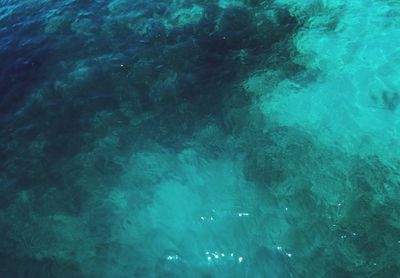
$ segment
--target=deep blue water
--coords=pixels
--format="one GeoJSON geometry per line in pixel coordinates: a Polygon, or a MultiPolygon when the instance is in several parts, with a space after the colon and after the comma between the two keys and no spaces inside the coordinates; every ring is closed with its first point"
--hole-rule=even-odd
{"type": "Polygon", "coordinates": [[[396,1],[374,0],[353,1],[231,0],[154,0],[0,1],[0,255],[0,277],[317,277],[397,277],[400,270],[399,110],[400,6],[396,1]]]}

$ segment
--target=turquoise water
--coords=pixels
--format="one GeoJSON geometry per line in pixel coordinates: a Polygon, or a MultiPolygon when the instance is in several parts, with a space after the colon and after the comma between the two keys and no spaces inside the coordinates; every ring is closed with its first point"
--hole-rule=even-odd
{"type": "Polygon", "coordinates": [[[0,0],[0,210],[0,277],[98,277],[111,278],[140,277],[289,277],[398,277],[400,272],[400,62],[400,2],[388,0],[319,1],[269,0],[172,0],[5,1],[0,0]]]}

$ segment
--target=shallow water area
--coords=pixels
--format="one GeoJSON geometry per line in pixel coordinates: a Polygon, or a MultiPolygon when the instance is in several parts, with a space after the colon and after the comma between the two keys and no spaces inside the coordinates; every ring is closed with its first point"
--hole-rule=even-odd
{"type": "Polygon", "coordinates": [[[0,123],[0,273],[0,277],[273,277],[395,277],[400,271],[400,204],[399,155],[400,53],[397,46],[400,39],[400,6],[396,1],[380,0],[357,1],[227,0],[166,0],[12,1],[0,0],[0,123]]]}

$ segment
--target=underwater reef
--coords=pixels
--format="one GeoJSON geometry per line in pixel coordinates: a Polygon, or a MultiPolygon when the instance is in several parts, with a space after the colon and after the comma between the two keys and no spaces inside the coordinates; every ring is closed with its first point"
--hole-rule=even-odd
{"type": "Polygon", "coordinates": [[[378,0],[331,1],[257,0],[109,0],[36,0],[0,0],[0,212],[0,277],[91,277],[102,278],[149,277],[341,277],[396,277],[400,271],[400,122],[399,111],[400,65],[400,5],[394,1],[378,0]]]}

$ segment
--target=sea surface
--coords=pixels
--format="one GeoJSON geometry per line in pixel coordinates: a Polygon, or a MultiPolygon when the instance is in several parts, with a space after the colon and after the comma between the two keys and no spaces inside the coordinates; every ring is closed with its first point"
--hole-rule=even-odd
{"type": "Polygon", "coordinates": [[[194,278],[400,277],[400,1],[389,0],[90,0],[0,0],[0,278],[87,278],[171,277],[194,278]]]}

